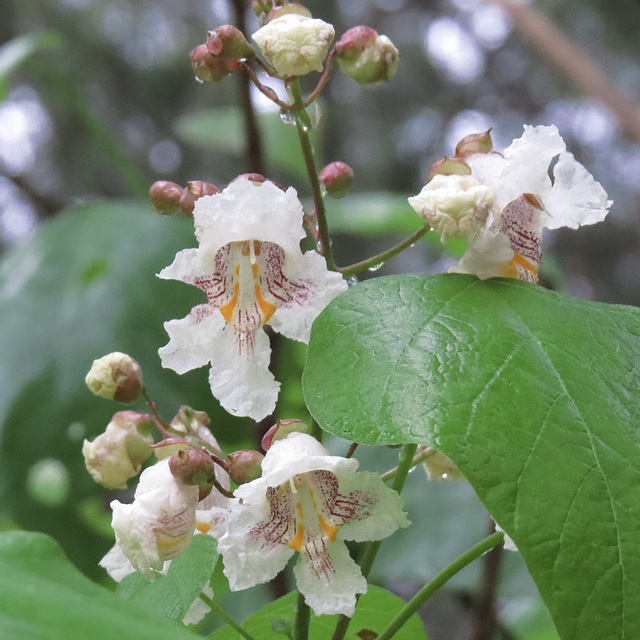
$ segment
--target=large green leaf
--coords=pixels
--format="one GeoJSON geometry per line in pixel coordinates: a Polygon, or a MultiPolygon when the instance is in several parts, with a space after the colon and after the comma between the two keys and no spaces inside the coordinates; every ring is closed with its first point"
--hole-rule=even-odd
{"type": "Polygon", "coordinates": [[[144,608],[125,601],[116,594],[92,582],[71,565],[56,542],[44,534],[20,532],[4,532],[0,536],[0,635],[3,640],[68,640],[77,639],[106,640],[153,640],[157,638],[164,640],[187,640],[195,636],[182,628],[144,608]]]}
{"type": "Polygon", "coordinates": [[[216,541],[209,535],[195,535],[192,540],[187,551],[173,560],[166,576],[160,575],[152,582],[138,571],[126,576],[118,586],[118,592],[121,596],[144,609],[157,615],[166,617],[180,622],[210,579],[218,557],[216,541]]]}
{"type": "MultiPolygon", "coordinates": [[[[379,634],[396,614],[404,607],[405,603],[398,597],[379,587],[370,585],[366,594],[360,598],[345,640],[360,640],[361,636],[356,635],[365,629],[379,634]]],[[[288,636],[287,631],[291,629],[295,618],[296,592],[292,592],[270,604],[247,618],[242,625],[248,633],[261,640],[283,640],[288,636]]],[[[316,616],[312,614],[309,629],[309,640],[326,640],[330,638],[335,628],[339,616],[316,616]]],[[[426,640],[427,637],[422,622],[415,613],[394,637],[398,640],[426,640]]],[[[224,627],[213,634],[212,638],[216,640],[242,640],[241,636],[234,630],[229,627],[224,627]]]]}
{"type": "Polygon", "coordinates": [[[480,281],[471,276],[441,275],[378,278],[354,287],[332,302],[314,324],[303,381],[307,405],[322,427],[345,438],[370,443],[420,442],[438,447],[456,462],[493,516],[517,544],[564,640],[640,638],[640,418],[640,311],[634,308],[593,303],[568,298],[515,280],[480,281]]]}

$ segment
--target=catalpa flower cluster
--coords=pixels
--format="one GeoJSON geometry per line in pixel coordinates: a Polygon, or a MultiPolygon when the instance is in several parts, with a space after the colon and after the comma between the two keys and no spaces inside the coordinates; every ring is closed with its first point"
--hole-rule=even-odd
{"type": "Polygon", "coordinates": [[[493,150],[489,132],[468,136],[459,143],[454,158],[446,158],[433,166],[429,182],[418,195],[408,199],[411,206],[440,234],[443,241],[450,237],[460,237],[470,242],[467,250],[452,272],[476,274],[481,279],[499,276],[537,282],[542,255],[541,249],[543,228],[576,227],[603,221],[612,203],[603,188],[579,162],[569,153],[555,126],[524,126],[524,133],[500,154],[493,150]]]}

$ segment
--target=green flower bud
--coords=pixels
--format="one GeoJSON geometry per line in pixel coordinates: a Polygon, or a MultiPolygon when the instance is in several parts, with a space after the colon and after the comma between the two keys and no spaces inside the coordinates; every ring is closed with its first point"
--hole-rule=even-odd
{"type": "Polygon", "coordinates": [[[128,403],[136,401],[140,396],[144,388],[141,369],[138,363],[129,355],[119,352],[114,352],[94,361],[92,366],[85,379],[88,388],[96,395],[108,399],[113,399],[119,402],[128,403]]]}

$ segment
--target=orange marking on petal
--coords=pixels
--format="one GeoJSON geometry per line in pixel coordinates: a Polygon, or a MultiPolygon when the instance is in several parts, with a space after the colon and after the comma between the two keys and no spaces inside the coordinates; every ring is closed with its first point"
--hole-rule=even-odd
{"type": "Polygon", "coordinates": [[[232,299],[227,303],[219,308],[226,321],[230,323],[232,319],[233,312],[236,306],[238,300],[239,290],[239,283],[234,284],[234,293],[232,299]]]}
{"type": "Polygon", "coordinates": [[[332,526],[327,523],[322,515],[318,513],[317,516],[320,524],[330,541],[335,541],[336,537],[339,527],[332,526]]]}
{"type": "Polygon", "coordinates": [[[305,529],[303,524],[299,523],[297,528],[297,532],[295,537],[290,541],[288,546],[292,547],[296,551],[300,551],[303,543],[304,537],[304,533],[305,529]]]}
{"type": "Polygon", "coordinates": [[[531,262],[516,252],[512,261],[511,261],[514,265],[519,265],[533,275],[535,281],[537,284],[538,276],[538,271],[536,266],[531,262]]]}
{"type": "Polygon", "coordinates": [[[252,264],[252,271],[254,279],[257,279],[258,277],[258,265],[256,264],[252,264]]]}
{"type": "Polygon", "coordinates": [[[255,288],[256,299],[263,313],[264,317],[264,322],[266,323],[276,311],[277,307],[265,300],[262,295],[260,286],[256,283],[255,288]]]}
{"type": "Polygon", "coordinates": [[[235,273],[237,277],[238,276],[240,271],[240,265],[236,265],[235,269],[235,273]]]}
{"type": "Polygon", "coordinates": [[[211,529],[211,525],[207,523],[205,523],[197,522],[196,527],[196,528],[200,533],[204,534],[208,533],[211,529]]]}

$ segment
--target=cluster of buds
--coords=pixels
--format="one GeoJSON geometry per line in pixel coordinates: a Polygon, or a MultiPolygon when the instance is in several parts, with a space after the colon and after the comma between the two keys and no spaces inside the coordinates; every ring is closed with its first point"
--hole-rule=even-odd
{"type": "Polygon", "coordinates": [[[215,185],[203,181],[197,180],[195,181],[189,181],[184,188],[174,182],[166,181],[157,181],[150,187],[149,196],[151,201],[156,211],[162,215],[171,215],[181,210],[185,215],[192,216],[196,201],[203,196],[219,193],[220,191],[215,185]]]}

